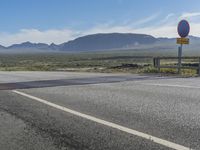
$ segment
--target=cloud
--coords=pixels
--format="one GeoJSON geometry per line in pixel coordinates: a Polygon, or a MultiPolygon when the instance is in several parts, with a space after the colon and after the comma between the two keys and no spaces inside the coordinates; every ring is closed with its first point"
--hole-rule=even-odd
{"type": "Polygon", "coordinates": [[[87,33],[91,34],[96,33],[108,33],[113,32],[132,33],[139,33],[148,34],[152,35],[156,37],[178,37],[177,28],[178,23],[180,19],[186,18],[189,20],[191,29],[190,34],[191,35],[200,37],[200,22],[199,18],[198,17],[200,17],[200,12],[191,13],[187,12],[189,13],[184,13],[180,15],[179,15],[172,13],[169,14],[164,17],[164,19],[155,21],[155,23],[154,23],[149,24],[149,22],[155,20],[153,19],[157,19],[159,14],[155,14],[146,18],[142,19],[142,20],[137,22],[136,24],[147,24],[144,26],[135,26],[135,24],[118,25],[98,26],[95,27],[86,32],[87,33]],[[198,19],[194,19],[197,18],[198,18],[198,19]]]}
{"type": "Polygon", "coordinates": [[[1,33],[0,36],[0,41],[2,45],[7,46],[8,46],[15,43],[21,43],[26,41],[30,41],[36,43],[40,43],[42,42],[50,44],[51,43],[57,43],[57,44],[65,42],[74,38],[77,37],[79,33],[78,32],[67,29],[56,30],[54,29],[50,30],[42,31],[35,29],[23,29],[18,32],[13,34],[9,33],[1,33]]]}
{"type": "Polygon", "coordinates": [[[200,37],[200,23],[191,23],[190,26],[190,35],[196,36],[200,37]]]}
{"type": "Polygon", "coordinates": [[[179,17],[182,19],[186,19],[194,17],[199,17],[200,16],[200,12],[195,12],[191,13],[187,12],[189,13],[184,13],[179,17]]]}
{"type": "Polygon", "coordinates": [[[149,25],[148,21],[154,20],[155,17],[156,19],[156,15],[153,15],[147,18],[143,19],[143,21],[138,21],[140,22],[137,24],[143,23],[147,25],[143,26],[135,26],[134,24],[118,25],[110,25],[110,24],[102,26],[100,25],[92,28],[85,32],[85,34],[104,33],[118,32],[125,33],[137,33],[148,34],[152,35],[156,37],[178,37],[177,29],[177,25],[181,17],[189,17],[191,29],[190,35],[199,36],[200,36],[200,20],[190,19],[194,17],[200,16],[200,13],[183,13],[183,14],[179,16],[173,13],[171,13],[165,16],[163,20],[158,21],[153,24],[149,25]]]}
{"type": "Polygon", "coordinates": [[[130,25],[134,26],[138,26],[146,24],[156,19],[157,17],[158,19],[159,13],[156,13],[152,15],[137,21],[130,25]]]}
{"type": "Polygon", "coordinates": [[[23,29],[19,31],[16,33],[0,33],[0,44],[6,46],[8,46],[12,44],[25,42],[28,41],[36,43],[49,43],[47,44],[53,43],[60,44],[84,35],[100,33],[111,33],[115,32],[124,33],[137,33],[148,34],[152,35],[156,37],[176,37],[178,36],[177,31],[177,27],[178,21],[182,17],[188,17],[190,18],[190,22],[191,30],[190,35],[199,36],[200,36],[200,21],[191,19],[195,17],[200,16],[200,13],[195,12],[197,13],[183,13],[183,14],[179,16],[175,14],[169,14],[164,17],[163,20],[158,20],[153,23],[150,24],[148,23],[154,20],[159,16],[155,14],[135,22],[135,23],[118,24],[113,22],[110,22],[102,24],[98,24],[92,27],[85,30],[65,29],[56,29],[44,30],[44,31],[36,29],[23,29]]]}
{"type": "Polygon", "coordinates": [[[115,32],[124,33],[135,33],[148,34],[152,35],[156,37],[176,37],[177,35],[176,26],[172,25],[171,26],[165,25],[167,26],[158,26],[160,27],[154,26],[140,28],[136,28],[129,26],[110,26],[104,27],[106,26],[100,27],[102,26],[95,27],[81,34],[83,34],[83,35],[99,33],[111,33],[115,32]]]}
{"type": "Polygon", "coordinates": [[[171,18],[175,17],[175,14],[173,13],[171,13],[167,15],[164,19],[159,22],[162,24],[167,23],[171,23],[169,22],[171,18]]]}

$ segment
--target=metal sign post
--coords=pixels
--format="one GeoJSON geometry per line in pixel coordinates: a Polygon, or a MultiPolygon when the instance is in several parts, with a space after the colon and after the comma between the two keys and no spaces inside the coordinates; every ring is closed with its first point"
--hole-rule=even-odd
{"type": "Polygon", "coordinates": [[[180,47],[179,45],[178,54],[178,74],[181,74],[181,67],[182,53],[182,47],[183,47],[182,43],[180,47]]]}
{"type": "Polygon", "coordinates": [[[183,20],[179,22],[178,27],[178,33],[181,38],[177,38],[177,44],[181,44],[180,45],[178,49],[178,74],[181,74],[182,60],[182,54],[183,44],[189,44],[189,40],[190,39],[186,38],[189,34],[190,30],[190,26],[188,22],[185,20],[183,20]]]}

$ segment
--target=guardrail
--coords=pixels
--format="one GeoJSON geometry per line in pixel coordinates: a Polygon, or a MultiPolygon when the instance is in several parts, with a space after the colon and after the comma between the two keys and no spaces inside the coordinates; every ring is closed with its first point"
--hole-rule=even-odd
{"type": "Polygon", "coordinates": [[[200,77],[200,57],[155,57],[157,58],[153,58],[154,67],[158,69],[159,73],[160,71],[160,69],[163,68],[172,68],[177,69],[177,73],[181,73],[181,69],[192,69],[197,70],[197,73],[200,77]],[[177,65],[167,65],[167,63],[163,63],[163,65],[161,64],[161,60],[166,60],[170,61],[177,60],[177,65]],[[193,60],[192,64],[187,62],[187,63],[182,64],[183,59],[184,60],[193,60]]]}

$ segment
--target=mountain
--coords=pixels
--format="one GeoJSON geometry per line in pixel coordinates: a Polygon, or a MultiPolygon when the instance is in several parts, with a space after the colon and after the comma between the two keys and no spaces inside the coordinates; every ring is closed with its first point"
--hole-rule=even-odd
{"type": "Polygon", "coordinates": [[[109,34],[96,34],[84,36],[60,45],[60,50],[63,51],[89,51],[93,50],[94,51],[99,50],[103,50],[118,49],[131,48],[140,45],[147,45],[155,43],[158,40],[152,36],[143,34],[129,34],[115,33],[111,33],[109,34]]]}
{"type": "Polygon", "coordinates": [[[0,49],[5,49],[5,47],[1,45],[0,44],[0,49]]]}
{"type": "Polygon", "coordinates": [[[38,43],[24,42],[25,43],[18,44],[14,44],[6,48],[9,49],[48,49],[49,47],[49,45],[47,44],[42,43],[38,43]]]}
{"type": "MultiPolygon", "coordinates": [[[[7,52],[44,52],[48,51],[55,52],[59,51],[68,52],[74,52],[95,51],[117,50],[127,50],[125,49],[134,50],[177,50],[178,45],[176,43],[176,38],[156,38],[150,35],[143,34],[119,33],[108,33],[106,34],[96,34],[84,36],[68,42],[58,45],[57,45],[53,43],[49,45],[44,43],[36,43],[26,42],[19,44],[14,44],[8,47],[5,47],[0,45],[0,49],[2,53],[3,51],[7,52]]],[[[198,50],[200,46],[200,39],[199,37],[189,36],[190,40],[190,45],[186,45],[187,49],[189,50],[193,50],[198,51],[198,50]]]]}
{"type": "Polygon", "coordinates": [[[60,46],[53,43],[49,45],[48,48],[52,50],[59,50],[60,48],[60,46]]]}

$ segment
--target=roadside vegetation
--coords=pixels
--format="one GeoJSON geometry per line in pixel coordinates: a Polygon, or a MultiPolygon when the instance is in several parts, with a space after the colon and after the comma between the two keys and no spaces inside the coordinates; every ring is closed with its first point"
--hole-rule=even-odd
{"type": "MultiPolygon", "coordinates": [[[[171,76],[172,75],[177,75],[177,69],[164,68],[160,69],[160,73],[157,68],[152,67],[148,67],[146,68],[145,68],[141,70],[140,69],[140,73],[155,74],[166,75],[164,76],[169,75],[171,76]]],[[[196,76],[197,76],[197,71],[193,69],[182,69],[181,72],[181,76],[185,77],[196,76]]]]}
{"type": "MultiPolygon", "coordinates": [[[[150,53],[139,51],[135,51],[131,52],[131,51],[120,52],[112,52],[80,53],[76,53],[72,54],[66,53],[39,53],[35,54],[31,53],[27,54],[0,54],[0,71],[70,71],[93,72],[99,72],[116,73],[120,72],[125,73],[138,73],[142,74],[145,73],[152,74],[159,73],[157,68],[153,68],[153,57],[160,56],[172,56],[173,53],[164,54],[158,53],[150,53]]],[[[177,70],[175,69],[161,69],[160,74],[169,74],[171,75],[176,74],[177,70]]],[[[192,76],[196,75],[196,70],[186,69],[182,71],[182,75],[187,75],[192,76]]],[[[171,62],[164,62],[167,63],[173,63],[171,62]]]]}

